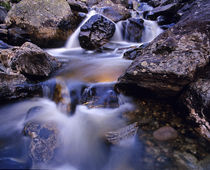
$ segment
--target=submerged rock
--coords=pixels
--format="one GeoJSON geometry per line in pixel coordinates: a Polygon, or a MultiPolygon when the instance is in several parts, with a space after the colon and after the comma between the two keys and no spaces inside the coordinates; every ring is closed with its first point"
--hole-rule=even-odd
{"type": "Polygon", "coordinates": [[[110,83],[108,84],[98,84],[92,85],[84,89],[84,90],[81,97],[81,103],[86,105],[91,108],[94,107],[101,107],[114,108],[119,106],[118,101],[118,97],[116,93],[113,88],[114,84],[110,84],[110,83]]]}
{"type": "Polygon", "coordinates": [[[189,89],[182,95],[182,100],[184,103],[186,107],[188,112],[188,116],[187,119],[191,121],[193,126],[198,132],[202,136],[208,140],[210,141],[210,79],[199,79],[198,81],[190,85],[189,89]]]}
{"type": "Polygon", "coordinates": [[[158,140],[160,141],[164,141],[176,139],[178,135],[175,129],[169,126],[165,126],[163,127],[162,127],[153,132],[153,137],[158,140]]]}
{"type": "Polygon", "coordinates": [[[31,79],[35,78],[36,79],[40,79],[49,77],[51,74],[59,68],[60,64],[56,59],[47,53],[37,46],[31,43],[27,42],[21,46],[21,47],[16,50],[15,49],[14,55],[11,60],[11,66],[13,70],[17,70],[28,78],[31,79]]]}
{"type": "Polygon", "coordinates": [[[53,123],[29,122],[25,125],[25,126],[23,131],[25,135],[30,137],[31,138],[30,149],[30,157],[32,158],[33,162],[38,163],[45,162],[45,163],[50,161],[54,159],[56,149],[59,145],[58,135],[58,131],[56,125],[53,123]]]}
{"type": "Polygon", "coordinates": [[[5,21],[6,21],[7,25],[11,27],[18,27],[24,30],[30,37],[32,41],[40,46],[45,47],[55,44],[57,44],[62,41],[65,41],[71,33],[77,26],[77,21],[74,17],[68,4],[66,0],[47,0],[49,1],[41,0],[22,0],[18,3],[9,11],[5,21]]]}
{"type": "Polygon", "coordinates": [[[90,50],[94,50],[102,46],[108,42],[110,38],[114,35],[115,29],[115,25],[113,22],[106,18],[101,15],[97,14],[93,16],[80,28],[79,38],[80,46],[85,49],[90,50]]]}
{"type": "Polygon", "coordinates": [[[158,97],[174,97],[179,95],[184,88],[202,74],[202,70],[205,70],[209,64],[209,53],[208,49],[210,48],[209,39],[210,36],[208,31],[209,29],[209,20],[208,20],[210,4],[203,1],[201,5],[203,5],[202,9],[195,4],[193,9],[191,13],[187,15],[177,24],[160,35],[145,48],[140,55],[136,57],[136,58],[123,75],[120,77],[116,86],[119,90],[132,94],[145,95],[149,96],[148,92],[152,92],[149,94],[155,95],[158,97]],[[149,91],[145,91],[146,88],[149,91]]]}

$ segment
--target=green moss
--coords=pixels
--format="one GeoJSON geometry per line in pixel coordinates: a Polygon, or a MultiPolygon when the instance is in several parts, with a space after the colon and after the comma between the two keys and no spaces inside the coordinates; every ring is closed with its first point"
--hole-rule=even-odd
{"type": "Polygon", "coordinates": [[[11,8],[10,3],[8,2],[1,2],[0,0],[0,6],[3,6],[8,12],[11,8]]]}

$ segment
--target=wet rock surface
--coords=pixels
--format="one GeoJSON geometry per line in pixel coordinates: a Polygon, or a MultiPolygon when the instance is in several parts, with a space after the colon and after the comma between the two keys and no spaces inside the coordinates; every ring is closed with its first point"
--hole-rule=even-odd
{"type": "Polygon", "coordinates": [[[26,82],[26,78],[22,75],[11,75],[4,73],[0,73],[0,95],[0,104],[5,103],[9,101],[12,101],[24,98],[27,98],[36,96],[40,96],[42,92],[40,85],[34,84],[29,84],[26,82]]]}
{"type": "Polygon", "coordinates": [[[100,84],[92,85],[84,89],[82,94],[80,102],[85,105],[89,107],[90,108],[102,107],[109,108],[114,108],[119,107],[118,98],[117,94],[114,90],[114,84],[110,83],[106,84],[107,83],[103,84],[104,83],[100,84]]]}
{"type": "Polygon", "coordinates": [[[32,41],[40,46],[45,46],[46,47],[65,40],[75,28],[75,19],[68,4],[65,0],[52,0],[48,1],[38,0],[35,1],[21,0],[21,2],[17,3],[9,12],[6,18],[6,22],[8,26],[13,27],[18,27],[23,29],[30,37],[32,41]],[[62,11],[58,10],[62,8],[62,11]]]}
{"type": "Polygon", "coordinates": [[[27,42],[15,51],[14,55],[11,60],[11,66],[13,70],[17,70],[18,71],[30,79],[32,78],[39,79],[45,78],[48,77],[59,68],[60,64],[56,59],[47,53],[37,46],[31,43],[27,42]]]}
{"type": "Polygon", "coordinates": [[[113,22],[106,18],[101,15],[97,14],[93,16],[80,28],[79,38],[80,46],[85,49],[89,50],[93,50],[98,48],[102,46],[108,42],[110,38],[114,35],[115,30],[115,26],[113,22]]]}
{"type": "Polygon", "coordinates": [[[34,121],[31,121],[26,124],[23,131],[25,135],[30,137],[31,138],[30,149],[30,156],[32,159],[34,163],[47,162],[53,160],[56,148],[59,146],[59,141],[57,137],[58,133],[57,129],[55,124],[51,122],[45,123],[38,122],[34,121]]]}
{"type": "Polygon", "coordinates": [[[119,79],[117,86],[119,90],[129,92],[135,93],[135,91],[140,91],[140,89],[146,89],[150,91],[159,97],[164,97],[177,96],[188,84],[192,82],[201,74],[200,70],[204,69],[208,66],[209,62],[209,51],[207,50],[209,47],[209,32],[207,31],[209,28],[209,23],[208,19],[209,13],[209,3],[202,2],[204,12],[198,11],[200,10],[195,3],[190,15],[188,15],[176,25],[170,29],[166,31],[159,36],[153,41],[143,50],[142,54],[138,56],[124,74],[119,79]]]}
{"type": "Polygon", "coordinates": [[[187,119],[191,121],[194,129],[198,131],[199,134],[205,138],[210,141],[210,80],[208,79],[200,79],[196,82],[191,84],[187,91],[182,96],[182,100],[185,105],[187,109],[187,113],[188,115],[187,119]]]}

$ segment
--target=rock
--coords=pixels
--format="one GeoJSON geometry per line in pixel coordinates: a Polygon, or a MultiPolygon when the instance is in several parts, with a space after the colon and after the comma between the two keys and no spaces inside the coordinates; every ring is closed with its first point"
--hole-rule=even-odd
{"type": "Polygon", "coordinates": [[[48,162],[54,158],[55,150],[58,148],[59,144],[58,136],[58,132],[57,128],[55,124],[51,122],[45,123],[38,122],[34,121],[35,122],[28,122],[25,126],[23,131],[25,135],[30,137],[31,138],[30,149],[30,156],[35,163],[46,162],[44,163],[48,162]]]}
{"type": "Polygon", "coordinates": [[[20,72],[25,75],[28,79],[34,78],[38,80],[41,79],[49,77],[49,76],[59,68],[60,64],[56,59],[47,53],[37,46],[31,43],[27,42],[21,46],[21,47],[16,50],[15,49],[14,55],[11,60],[11,66],[13,70],[16,70],[20,72]]]}
{"type": "Polygon", "coordinates": [[[14,28],[9,28],[8,31],[8,38],[7,42],[10,44],[18,46],[20,46],[27,41],[31,41],[29,37],[29,35],[24,29],[17,27],[12,27],[14,28]]]}
{"type": "Polygon", "coordinates": [[[114,144],[115,145],[120,143],[120,141],[127,139],[136,135],[138,128],[138,123],[136,122],[134,123],[133,123],[117,130],[115,131],[107,132],[105,135],[106,141],[111,144],[114,144]]]}
{"type": "Polygon", "coordinates": [[[171,23],[176,22],[178,21],[180,17],[177,13],[177,12],[180,8],[182,6],[178,3],[173,3],[171,4],[167,4],[169,5],[162,6],[155,8],[148,13],[146,14],[146,18],[152,20],[156,20],[158,17],[159,16],[165,17],[165,22],[167,22],[167,24],[171,23]]]}
{"type": "Polygon", "coordinates": [[[148,98],[151,94],[156,97],[167,98],[179,96],[182,90],[190,83],[202,74],[202,70],[205,70],[209,64],[209,50],[210,46],[209,41],[210,36],[208,31],[209,29],[209,20],[208,20],[210,4],[202,1],[203,8],[201,13],[201,8],[198,8],[196,4],[194,6],[191,13],[187,15],[177,24],[160,35],[143,50],[141,55],[137,56],[136,58],[126,71],[119,79],[116,88],[121,91],[135,95],[145,94],[148,98]]]}
{"type": "Polygon", "coordinates": [[[101,15],[97,14],[93,16],[80,28],[79,38],[80,46],[85,49],[89,50],[93,50],[98,48],[102,46],[108,42],[110,38],[114,35],[115,29],[115,25],[113,22],[106,18],[101,15]]]}
{"type": "Polygon", "coordinates": [[[135,18],[131,18],[127,20],[128,21],[123,22],[123,33],[124,39],[125,39],[132,42],[140,42],[141,40],[142,34],[144,27],[144,20],[142,19],[135,18]]]}
{"type": "Polygon", "coordinates": [[[0,6],[0,24],[4,23],[4,21],[7,15],[7,11],[4,7],[0,6]]]}
{"type": "Polygon", "coordinates": [[[182,96],[182,100],[186,107],[188,112],[188,118],[192,123],[193,127],[197,130],[199,134],[205,138],[210,141],[210,79],[200,79],[196,82],[191,84],[189,88],[182,96]]]}
{"type": "Polygon", "coordinates": [[[66,114],[69,114],[71,111],[71,102],[70,93],[68,88],[66,84],[64,83],[66,82],[58,81],[57,79],[55,89],[54,88],[53,100],[57,105],[60,111],[66,114]]]}
{"type": "Polygon", "coordinates": [[[95,6],[96,7],[93,7],[96,11],[105,16],[114,22],[119,22],[117,21],[125,20],[131,17],[131,15],[129,11],[123,6],[119,4],[115,4],[110,0],[105,0],[103,1],[95,6]]]}
{"type": "Polygon", "coordinates": [[[124,6],[129,9],[132,9],[133,8],[133,4],[132,0],[110,0],[115,4],[120,4],[124,6]]]}
{"type": "Polygon", "coordinates": [[[77,0],[67,0],[68,3],[73,11],[75,11],[87,13],[88,12],[88,8],[84,2],[77,0]]]}
{"type": "Polygon", "coordinates": [[[58,44],[62,41],[65,41],[72,32],[78,25],[78,21],[74,17],[68,4],[66,0],[51,0],[47,1],[43,0],[22,0],[15,5],[9,12],[5,20],[7,25],[11,27],[18,27],[24,30],[30,37],[32,41],[40,46],[44,47],[48,47],[54,44],[58,44]]]}
{"type": "Polygon", "coordinates": [[[119,106],[118,101],[118,97],[116,93],[113,88],[114,84],[109,84],[111,83],[105,84],[99,84],[101,83],[93,85],[92,85],[84,89],[84,90],[82,94],[81,100],[81,104],[84,104],[91,108],[94,107],[102,107],[111,108],[115,108],[119,106]]]}
{"type": "Polygon", "coordinates": [[[123,58],[126,59],[130,60],[134,60],[136,57],[141,55],[144,49],[148,44],[149,43],[146,43],[141,45],[137,48],[134,48],[130,49],[123,54],[123,58]]]}
{"type": "Polygon", "coordinates": [[[26,78],[22,75],[9,75],[4,73],[0,73],[0,103],[4,103],[4,104],[8,101],[18,100],[18,99],[30,97],[39,96],[42,94],[42,90],[40,85],[36,84],[32,85],[33,84],[27,84],[26,82],[26,78]]]}
{"type": "Polygon", "coordinates": [[[153,132],[153,137],[158,140],[160,141],[164,141],[176,139],[178,135],[176,130],[173,128],[169,126],[166,126],[162,127],[153,132]]]}
{"type": "Polygon", "coordinates": [[[6,42],[8,39],[8,31],[9,30],[0,28],[0,34],[1,40],[6,42]]]}
{"type": "Polygon", "coordinates": [[[11,46],[7,44],[0,40],[0,49],[7,49],[11,47],[11,46]]]}

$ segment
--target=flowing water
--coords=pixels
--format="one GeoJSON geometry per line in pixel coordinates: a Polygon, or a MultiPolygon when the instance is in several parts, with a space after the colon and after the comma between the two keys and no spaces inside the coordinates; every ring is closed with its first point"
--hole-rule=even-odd
{"type": "Polygon", "coordinates": [[[121,95],[117,95],[117,107],[109,108],[111,107],[88,107],[88,105],[80,105],[78,101],[81,100],[81,92],[85,89],[91,96],[93,93],[93,89],[96,88],[98,97],[103,103],[106,98],[105,95],[113,93],[113,84],[131,63],[131,61],[123,59],[123,52],[133,46],[137,46],[150,41],[156,37],[162,31],[154,21],[143,20],[145,28],[143,32],[142,42],[134,43],[123,40],[121,32],[121,23],[116,24],[116,31],[110,42],[100,51],[86,51],[80,47],[78,37],[80,27],[96,12],[92,11],[87,16],[78,29],[69,37],[65,47],[56,49],[48,49],[47,52],[56,57],[65,65],[55,77],[43,83],[43,98],[35,98],[5,106],[0,109],[0,168],[4,167],[15,168],[40,168],[78,170],[107,170],[111,169],[122,170],[137,169],[140,165],[139,159],[142,153],[137,151],[141,151],[141,144],[134,136],[123,140],[118,144],[114,146],[108,145],[104,140],[105,133],[116,130],[127,125],[121,116],[123,112],[132,111],[135,107],[130,99],[121,95]],[[35,142],[39,138],[33,133],[30,134],[33,139],[23,135],[23,130],[28,122],[39,122],[40,126],[46,127],[40,130],[46,131],[48,124],[52,123],[51,131],[56,128],[55,138],[56,144],[50,143],[43,143],[39,145],[35,142]],[[67,99],[62,99],[63,104],[54,101],[55,92],[58,82],[60,82],[61,90],[67,99]],[[31,161],[31,157],[38,159],[39,153],[44,160],[52,155],[42,155],[45,148],[47,148],[47,152],[53,152],[53,159],[41,163],[38,161],[31,161]],[[71,116],[66,113],[68,109],[63,109],[70,101],[75,104],[70,107],[75,109],[71,116]],[[34,143],[30,143],[32,139],[34,143]]]}

